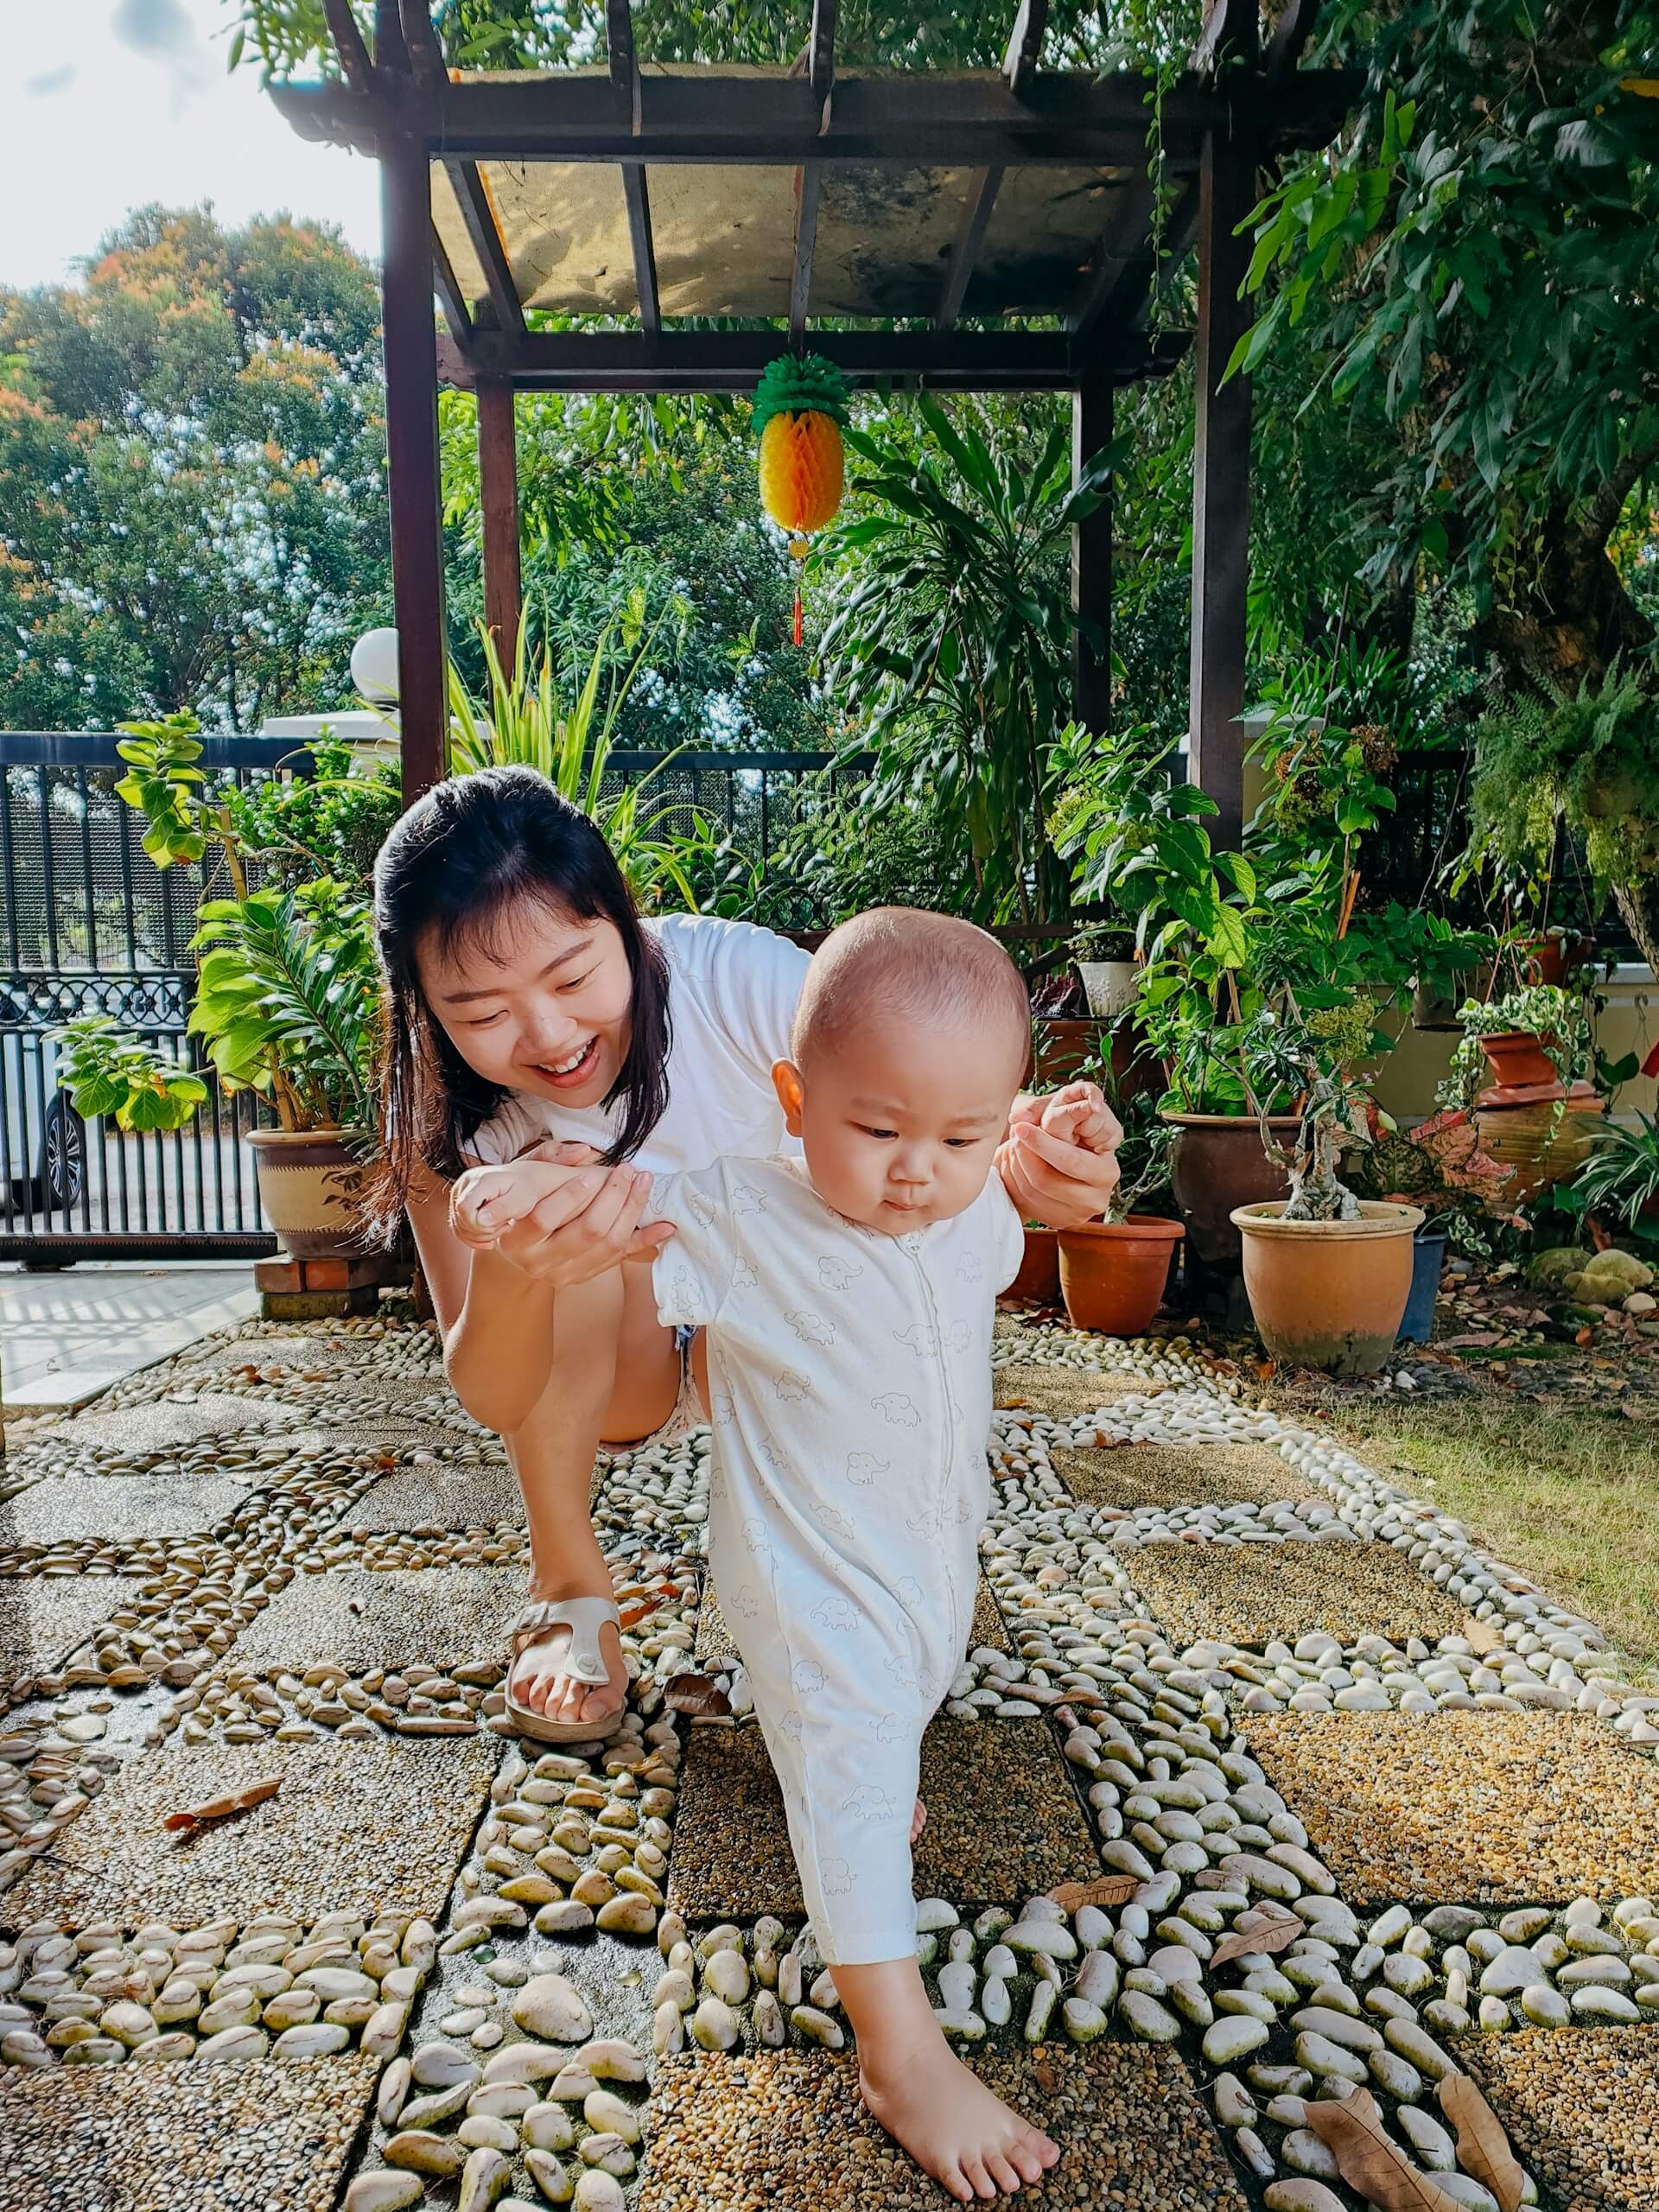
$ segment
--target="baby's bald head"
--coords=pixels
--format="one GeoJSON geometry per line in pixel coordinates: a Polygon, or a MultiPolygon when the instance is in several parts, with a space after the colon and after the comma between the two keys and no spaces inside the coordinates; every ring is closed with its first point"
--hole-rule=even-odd
{"type": "Polygon", "coordinates": [[[945,1028],[972,1035],[982,1052],[1006,1049],[1017,1084],[1029,1050],[1029,1001],[1025,984],[1005,950],[982,930],[957,918],[916,909],[888,907],[869,910],[833,931],[811,961],[791,1033],[792,1058],[807,1073],[813,1061],[877,1022],[913,1030],[945,1028]]]}

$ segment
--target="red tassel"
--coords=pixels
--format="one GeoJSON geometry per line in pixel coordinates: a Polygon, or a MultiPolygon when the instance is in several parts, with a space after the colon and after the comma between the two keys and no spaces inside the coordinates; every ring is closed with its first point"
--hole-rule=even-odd
{"type": "Polygon", "coordinates": [[[798,587],[794,598],[793,613],[793,643],[798,648],[803,645],[803,612],[801,594],[798,587]]]}

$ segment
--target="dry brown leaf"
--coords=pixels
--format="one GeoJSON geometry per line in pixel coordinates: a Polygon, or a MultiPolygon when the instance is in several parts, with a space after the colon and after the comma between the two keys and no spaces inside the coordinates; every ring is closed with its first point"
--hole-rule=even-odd
{"type": "Polygon", "coordinates": [[[1464,2170],[1491,2191],[1503,2212],[1516,2212],[1523,2199],[1525,2176],[1510,2145],[1504,2129],[1472,2077],[1458,2072],[1443,2077],[1437,2090],[1441,2110],[1456,2132],[1458,2158],[1464,2170]]]}
{"type": "Polygon", "coordinates": [[[1484,1656],[1506,1651],[1507,1648],[1503,1633],[1487,1622],[1465,1615],[1462,1633],[1475,1655],[1484,1656]]]}
{"type": "Polygon", "coordinates": [[[190,1808],[179,1809],[165,1816],[163,1825],[168,1831],[188,1831],[200,1824],[219,1821],[250,1809],[276,1794],[282,1786],[281,1775],[259,1779],[239,1792],[223,1796],[190,1808]]]}
{"type": "Polygon", "coordinates": [[[1102,1907],[1118,1905],[1128,1902],[1141,1885],[1135,1877],[1128,1874],[1109,1874],[1085,1883],[1068,1883],[1058,1886],[1046,1894],[1067,1912],[1073,1912],[1086,1904],[1102,1907]]]}
{"type": "Polygon", "coordinates": [[[1341,2177],[1381,2212],[1459,2212],[1459,2202],[1430,2177],[1414,2167],[1383,2132],[1373,2098],[1361,2088],[1344,2101],[1311,2101],[1305,2106],[1305,2123],[1335,2156],[1341,2177]]]}
{"type": "Polygon", "coordinates": [[[731,1713],[730,1702],[715,1681],[705,1675],[686,1674],[675,1678],[666,1692],[665,1703],[671,1710],[692,1715],[712,1715],[724,1717],[731,1713]]]}
{"type": "Polygon", "coordinates": [[[1211,1961],[1212,1967],[1248,1954],[1271,1954],[1279,1951],[1306,1932],[1304,1923],[1289,1909],[1276,1903],[1266,1903],[1237,1916],[1230,1932],[1216,1945],[1211,1961]]]}

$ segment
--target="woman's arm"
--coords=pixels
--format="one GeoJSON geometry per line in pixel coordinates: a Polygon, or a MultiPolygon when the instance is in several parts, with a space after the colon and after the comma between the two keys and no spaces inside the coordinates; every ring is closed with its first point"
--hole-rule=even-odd
{"type": "Polygon", "coordinates": [[[1050,1096],[1018,1097],[1011,1115],[1008,1135],[997,1153],[997,1165],[1008,1195],[1024,1218],[1057,1228],[1068,1228],[1100,1217],[1121,1177],[1115,1153],[1123,1129],[1096,1085],[1079,1081],[1050,1096]]]}
{"type": "Polygon", "coordinates": [[[665,1225],[640,1228],[640,1215],[650,1194],[651,1178],[625,1166],[588,1168],[546,1198],[489,1249],[467,1251],[448,1222],[448,1185],[432,1177],[410,1195],[408,1210],[439,1321],[448,1380],[474,1419],[502,1434],[512,1434],[540,1401],[551,1369],[557,1292],[602,1274],[625,1259],[652,1252],[673,1232],[665,1225]]]}

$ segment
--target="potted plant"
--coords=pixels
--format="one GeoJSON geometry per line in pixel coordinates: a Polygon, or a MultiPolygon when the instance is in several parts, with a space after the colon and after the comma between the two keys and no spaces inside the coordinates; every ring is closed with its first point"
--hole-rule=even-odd
{"type": "Polygon", "coordinates": [[[1297,1136],[1289,1148],[1274,1135],[1265,1110],[1258,1114],[1264,1151],[1282,1164],[1289,1185],[1288,1198],[1241,1205],[1232,1217],[1242,1236],[1244,1280],[1253,1316],[1267,1350],[1277,1359],[1348,1377],[1376,1372],[1395,1344],[1412,1283],[1414,1234],[1425,1220],[1421,1208],[1392,1201],[1360,1199],[1339,1180],[1337,1171],[1343,1146],[1365,1135],[1365,1099],[1344,1067],[1342,1046],[1311,1030],[1293,992],[1260,1016],[1241,1050],[1241,1074],[1258,1099],[1270,1090],[1290,1090],[1300,1101],[1297,1136]]]}
{"type": "Polygon", "coordinates": [[[1659,1237],[1659,1119],[1640,1112],[1633,1123],[1609,1122],[1593,1134],[1589,1154],[1573,1184],[1571,1194],[1583,1211],[1594,1213],[1644,1239],[1659,1237]]]}
{"type": "Polygon", "coordinates": [[[1496,1086],[1507,1090],[1557,1084],[1566,1095],[1593,1066],[1594,1054],[1589,1012],[1584,996],[1557,985],[1524,984],[1494,999],[1466,1001],[1458,1010],[1462,1039],[1454,1054],[1452,1077],[1460,1097],[1478,1086],[1478,1077],[1488,1066],[1496,1086]]]}
{"type": "Polygon", "coordinates": [[[1167,1183],[1167,1159],[1175,1132],[1159,1116],[1147,1095],[1126,1098],[1120,1089],[1114,1098],[1124,1124],[1124,1138],[1119,1148],[1120,1180],[1103,1217],[1058,1232],[1059,1289],[1073,1324],[1119,1338],[1144,1335],[1163,1300],[1175,1248],[1185,1233],[1182,1222],[1135,1211],[1136,1202],[1167,1183]]]}
{"type": "Polygon", "coordinates": [[[1373,1109],[1370,1143],[1357,1151],[1347,1177],[1357,1195],[1418,1207],[1425,1217],[1414,1236],[1411,1287],[1397,1341],[1421,1344],[1429,1342],[1447,1243],[1464,1251],[1490,1257],[1494,1230],[1498,1225],[1522,1226],[1519,1217],[1504,1210],[1504,1196],[1514,1171],[1482,1151],[1473,1119],[1466,1113],[1442,1110],[1406,1132],[1373,1109]]]}

